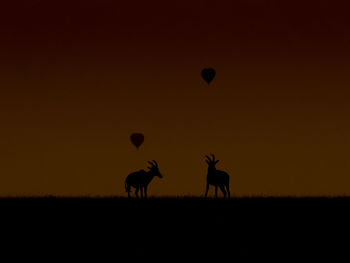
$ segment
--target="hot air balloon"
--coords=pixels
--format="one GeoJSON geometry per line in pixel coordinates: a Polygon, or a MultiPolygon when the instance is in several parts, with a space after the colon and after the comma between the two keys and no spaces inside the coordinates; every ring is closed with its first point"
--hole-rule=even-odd
{"type": "Polygon", "coordinates": [[[210,83],[214,78],[216,74],[216,71],[212,68],[204,68],[201,73],[202,78],[208,83],[209,86],[210,83]]]}
{"type": "Polygon", "coordinates": [[[144,140],[144,135],[141,133],[133,133],[132,135],[131,133],[130,139],[133,145],[138,149],[140,147],[144,140]]]}

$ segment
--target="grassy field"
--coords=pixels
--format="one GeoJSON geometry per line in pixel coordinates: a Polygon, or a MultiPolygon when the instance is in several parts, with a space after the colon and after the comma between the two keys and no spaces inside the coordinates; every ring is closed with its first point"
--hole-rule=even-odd
{"type": "Polygon", "coordinates": [[[62,246],[74,248],[78,245],[95,250],[100,247],[113,257],[121,254],[133,257],[170,257],[180,259],[188,255],[205,258],[209,257],[237,259],[242,256],[246,259],[258,257],[269,259],[280,254],[297,257],[303,255],[311,256],[329,251],[331,246],[341,239],[336,236],[340,234],[347,237],[350,222],[348,214],[350,198],[346,197],[295,198],[291,197],[281,198],[265,197],[233,198],[229,200],[220,199],[187,197],[150,198],[146,200],[129,199],[115,197],[105,198],[101,197],[97,198],[84,197],[78,198],[40,197],[0,198],[2,226],[7,226],[14,235],[29,237],[35,236],[48,243],[53,240],[64,239],[62,246]]]}

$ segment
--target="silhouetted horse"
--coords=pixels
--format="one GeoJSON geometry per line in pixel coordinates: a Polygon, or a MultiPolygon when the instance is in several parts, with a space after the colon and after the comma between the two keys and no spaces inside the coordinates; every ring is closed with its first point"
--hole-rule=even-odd
{"type": "Polygon", "coordinates": [[[209,184],[215,186],[215,197],[217,197],[217,188],[219,187],[223,194],[224,194],[224,198],[226,197],[226,193],[228,193],[228,197],[230,198],[229,181],[229,176],[226,172],[222,171],[216,169],[215,165],[219,162],[219,160],[215,160],[215,156],[211,154],[212,158],[212,159],[208,156],[206,155],[207,160],[205,161],[208,165],[207,182],[205,196],[206,198],[208,193],[209,188],[209,184]]]}
{"type": "Polygon", "coordinates": [[[144,192],[146,199],[147,197],[147,189],[148,185],[152,180],[155,176],[162,178],[162,176],[160,172],[159,171],[157,162],[153,159],[153,163],[149,161],[147,162],[152,166],[148,167],[149,171],[142,170],[135,172],[132,173],[128,175],[125,181],[125,188],[129,198],[130,198],[130,191],[131,186],[135,188],[136,189],[135,194],[137,198],[139,190],[141,190],[141,198],[143,198],[143,194],[144,192]]]}

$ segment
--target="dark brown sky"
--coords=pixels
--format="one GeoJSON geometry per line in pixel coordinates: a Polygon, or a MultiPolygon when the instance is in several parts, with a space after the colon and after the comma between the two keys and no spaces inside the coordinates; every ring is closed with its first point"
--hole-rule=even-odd
{"type": "Polygon", "coordinates": [[[0,121],[0,195],[35,195],[40,194],[79,195],[84,194],[101,195],[124,194],[124,179],[129,172],[146,167],[146,160],[156,159],[165,178],[151,183],[150,194],[159,195],[203,194],[205,186],[206,166],[204,154],[214,153],[220,161],[217,166],[231,174],[231,191],[237,195],[299,195],[348,194],[350,190],[349,135],[350,130],[349,117],[350,21],[347,1],[318,0],[302,1],[252,0],[228,1],[179,0],[174,2],[155,0],[146,1],[88,0],[18,1],[14,0],[0,5],[0,121]],[[202,67],[215,67],[217,76],[209,88],[200,77],[202,67]],[[138,152],[130,145],[129,136],[133,132],[144,132],[146,141],[138,152]]]}

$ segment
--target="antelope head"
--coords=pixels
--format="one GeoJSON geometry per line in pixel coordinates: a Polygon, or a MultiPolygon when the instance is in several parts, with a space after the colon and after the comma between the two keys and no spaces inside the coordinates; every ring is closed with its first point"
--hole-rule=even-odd
{"type": "Polygon", "coordinates": [[[157,162],[154,160],[151,161],[153,162],[149,161],[147,162],[151,165],[147,167],[153,175],[158,177],[161,178],[163,177],[159,170],[157,162]]]}
{"type": "Polygon", "coordinates": [[[207,154],[206,157],[206,162],[208,165],[208,169],[210,170],[214,170],[216,169],[215,166],[219,161],[220,160],[215,160],[215,157],[212,153],[211,155],[211,159],[207,154]]]}

